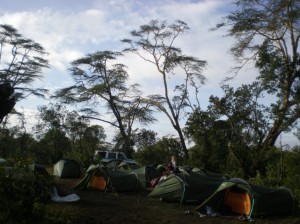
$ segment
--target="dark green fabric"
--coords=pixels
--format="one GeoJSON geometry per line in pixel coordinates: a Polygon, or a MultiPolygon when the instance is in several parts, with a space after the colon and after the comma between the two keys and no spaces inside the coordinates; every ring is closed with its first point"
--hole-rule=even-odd
{"type": "Polygon", "coordinates": [[[161,181],[153,190],[149,195],[151,197],[157,197],[167,201],[172,201],[193,202],[199,202],[204,200],[216,190],[219,186],[227,178],[223,177],[212,177],[204,175],[194,172],[189,173],[185,172],[178,173],[169,175],[166,180],[161,181]]]}
{"type": "Polygon", "coordinates": [[[76,161],[67,159],[63,159],[54,164],[53,171],[53,175],[62,178],[79,178],[81,175],[81,168],[79,164],[76,161]]]}
{"type": "MultiPolygon", "coordinates": [[[[225,181],[220,184],[218,188],[201,203],[200,204],[197,208],[197,210],[201,211],[205,211],[205,207],[208,206],[212,207],[213,211],[215,211],[221,213],[225,210],[226,210],[223,204],[225,197],[227,188],[228,189],[234,189],[234,191],[246,192],[249,193],[249,194],[251,198],[252,192],[250,185],[245,181],[239,178],[232,178],[230,179],[225,181]]],[[[251,214],[246,214],[249,215],[251,214]]]]}
{"type": "Polygon", "coordinates": [[[119,192],[123,191],[127,191],[142,190],[143,188],[143,186],[141,182],[139,181],[138,176],[136,173],[131,170],[125,170],[111,169],[107,168],[107,174],[109,177],[111,181],[111,185],[115,191],[119,192]]]}
{"type": "Polygon", "coordinates": [[[284,215],[289,214],[293,211],[294,207],[294,199],[289,189],[283,187],[275,188],[268,188],[261,186],[254,185],[250,185],[254,194],[254,201],[253,216],[257,217],[261,217],[275,215],[284,215]]]}
{"type": "Polygon", "coordinates": [[[229,176],[215,175],[213,172],[209,177],[209,172],[198,171],[189,173],[183,172],[176,174],[170,174],[167,179],[159,183],[148,196],[153,197],[157,197],[167,201],[194,202],[200,203],[196,210],[201,211],[205,211],[205,206],[211,206],[215,212],[220,212],[224,211],[225,207],[223,204],[226,193],[226,189],[230,189],[239,192],[249,192],[252,208],[250,212],[251,217],[260,217],[265,216],[290,214],[294,208],[294,200],[292,194],[287,188],[281,187],[276,189],[253,185],[248,184],[245,180],[238,178],[227,179],[229,176]]]}
{"type": "Polygon", "coordinates": [[[251,199],[251,203],[252,209],[250,213],[251,217],[263,217],[275,215],[286,215],[292,213],[294,206],[294,199],[291,193],[288,189],[283,187],[275,188],[269,188],[261,186],[253,185],[249,184],[245,181],[241,179],[237,178],[233,178],[229,180],[222,183],[216,191],[212,194],[199,206],[197,210],[205,210],[205,206],[211,206],[214,211],[220,212],[224,208],[223,203],[226,192],[225,190],[231,188],[239,189],[240,191],[249,193],[251,199]]]}
{"type": "Polygon", "coordinates": [[[85,175],[73,188],[77,190],[81,190],[86,189],[90,187],[90,182],[92,178],[95,174],[99,175],[104,176],[106,181],[107,181],[107,175],[106,175],[104,170],[100,169],[102,168],[95,165],[91,164],[89,167],[86,171],[85,175]]]}
{"type": "Polygon", "coordinates": [[[158,176],[158,171],[153,168],[147,166],[132,170],[115,169],[107,167],[102,167],[94,165],[91,165],[86,172],[85,176],[83,178],[74,188],[77,189],[84,189],[89,187],[90,180],[91,180],[93,175],[97,174],[98,175],[103,175],[107,183],[109,183],[108,189],[118,192],[127,191],[144,190],[148,186],[151,179],[158,176]]]}

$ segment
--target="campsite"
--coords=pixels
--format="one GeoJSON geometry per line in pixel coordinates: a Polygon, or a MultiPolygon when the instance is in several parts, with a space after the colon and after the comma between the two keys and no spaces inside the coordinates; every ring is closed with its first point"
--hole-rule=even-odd
{"type": "MultiPolygon", "coordinates": [[[[66,220],[79,220],[77,224],[115,224],[119,223],[130,224],[134,223],[149,224],[221,224],[229,224],[248,223],[231,217],[205,217],[201,218],[197,215],[190,215],[184,214],[186,211],[194,209],[194,206],[188,206],[186,205],[180,206],[176,203],[167,203],[154,199],[149,199],[146,194],[134,193],[123,193],[117,194],[100,192],[92,190],[86,190],[79,193],[81,201],[71,203],[56,203],[52,202],[46,207],[59,217],[63,217],[66,220]]],[[[259,219],[255,219],[253,223],[260,224],[299,224],[299,218],[295,217],[268,217],[270,218],[259,219]]],[[[68,224],[72,222],[64,222],[68,224]]]]}
{"type": "Polygon", "coordinates": [[[71,224],[126,223],[168,223],[172,224],[187,223],[239,223],[244,222],[267,223],[299,223],[298,203],[289,189],[284,187],[272,188],[250,184],[245,180],[199,168],[189,169],[179,166],[177,172],[169,172],[162,180],[161,171],[166,169],[164,164],[155,167],[150,165],[137,167],[120,161],[108,164],[91,164],[89,168],[83,169],[77,161],[70,159],[62,159],[53,165],[35,164],[24,166],[17,172],[14,168],[2,164],[7,164],[3,158],[0,170],[4,170],[6,184],[1,186],[1,200],[12,204],[1,204],[1,220],[5,223],[9,220],[13,223],[19,223],[20,218],[26,223],[38,222],[48,224],[60,224],[67,223],[71,224]],[[14,200],[19,200],[23,211],[16,217],[14,208],[20,211],[14,200]],[[23,217],[29,212],[32,216],[28,220],[23,217]],[[21,205],[25,203],[29,206],[26,209],[21,205]],[[2,215],[7,213],[7,218],[2,215]],[[159,178],[159,181],[152,181],[159,178]],[[35,190],[31,191],[32,186],[35,190]]]}
{"type": "MultiPolygon", "coordinates": [[[[73,171],[77,169],[70,169],[67,165],[64,171],[63,166],[60,166],[64,163],[60,160],[52,169],[48,167],[48,173],[55,173],[53,182],[59,191],[63,198],[68,195],[76,193],[79,200],[50,202],[47,206],[48,211],[63,220],[67,219],[71,223],[150,223],[192,223],[237,223],[251,221],[258,223],[299,223],[299,218],[294,215],[294,200],[290,192],[284,189],[268,191],[265,187],[263,192],[267,192],[267,203],[257,201],[258,208],[254,207],[255,213],[253,218],[247,219],[242,215],[247,213],[244,198],[241,203],[235,202],[235,212],[224,215],[204,215],[205,211],[199,212],[199,203],[191,203],[192,199],[199,199],[207,204],[213,205],[208,201],[213,201],[209,195],[215,195],[212,185],[222,186],[216,192],[220,192],[225,189],[240,185],[244,187],[249,185],[240,179],[233,178],[228,181],[223,181],[230,178],[211,172],[197,169],[197,178],[202,178],[200,182],[195,187],[188,178],[192,173],[189,174],[183,170],[176,174],[169,174],[168,178],[158,184],[152,189],[147,188],[148,177],[153,178],[157,175],[156,169],[147,166],[131,170],[124,169],[120,167],[111,168],[92,165],[86,170],[86,174],[78,179],[73,171]],[[181,191],[176,188],[174,182],[180,176],[185,176],[184,178],[192,189],[186,188],[186,196],[179,195],[181,191]],[[61,176],[56,175],[61,171],[66,172],[61,176]],[[167,182],[171,182],[172,188],[164,187],[171,184],[167,182]],[[211,187],[211,191],[206,189],[211,187]],[[158,193],[160,197],[155,197],[158,193]]],[[[70,167],[75,165],[66,160],[70,167]]],[[[237,200],[236,197],[230,200],[237,200]]]]}
{"type": "Polygon", "coordinates": [[[17,0],[0,2],[0,224],[55,224],[140,223],[158,224],[201,223],[300,223],[300,12],[300,0],[83,0],[64,1],[17,0]]]}

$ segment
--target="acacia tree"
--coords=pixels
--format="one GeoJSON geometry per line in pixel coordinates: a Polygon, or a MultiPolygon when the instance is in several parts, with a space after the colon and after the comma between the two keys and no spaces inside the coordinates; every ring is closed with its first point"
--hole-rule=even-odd
{"type": "Polygon", "coordinates": [[[262,158],[269,147],[274,145],[277,139],[283,131],[287,131],[295,125],[300,115],[299,105],[300,101],[299,95],[300,91],[300,69],[299,50],[300,28],[300,0],[236,0],[237,10],[228,15],[223,23],[217,25],[217,28],[229,25],[228,35],[235,37],[236,42],[231,50],[236,59],[241,62],[241,66],[236,67],[239,69],[252,58],[256,63],[256,65],[260,72],[257,78],[266,92],[277,97],[277,102],[271,105],[272,112],[270,116],[272,119],[270,128],[263,141],[261,153],[262,158]]]}
{"type": "MultiPolygon", "coordinates": [[[[202,70],[205,66],[207,62],[191,56],[187,56],[183,54],[180,48],[175,47],[175,41],[180,35],[186,32],[189,28],[185,22],[177,20],[175,23],[168,25],[166,21],[161,21],[153,20],[147,25],[142,25],[139,30],[135,30],[131,32],[132,39],[124,39],[123,42],[130,46],[123,51],[128,52],[132,52],[138,55],[146,61],[154,65],[162,77],[164,93],[149,96],[148,102],[155,106],[158,110],[166,115],[170,121],[174,129],[177,131],[186,160],[189,157],[185,141],[180,122],[184,115],[184,110],[189,106],[194,106],[191,102],[191,91],[188,87],[193,87],[196,92],[196,95],[199,87],[204,84],[205,78],[202,74],[202,70]],[[171,77],[174,77],[177,72],[177,82],[182,77],[184,77],[181,83],[174,86],[174,93],[171,92],[172,81],[171,77]]],[[[197,96],[195,101],[199,103],[197,96]]]]}
{"type": "Polygon", "coordinates": [[[126,83],[128,79],[128,74],[123,64],[113,63],[121,54],[117,52],[104,51],[89,54],[85,57],[79,59],[72,62],[72,68],[70,69],[75,83],[71,86],[57,91],[55,98],[59,98],[64,102],[69,104],[73,103],[83,103],[87,106],[80,111],[84,113],[84,118],[94,119],[109,124],[113,127],[118,129],[121,136],[122,136],[123,149],[130,157],[133,151],[132,135],[134,122],[140,122],[144,124],[155,121],[151,114],[150,105],[142,101],[140,92],[137,84],[129,85],[126,83]],[[106,111],[102,110],[106,107],[106,111]]]}
{"type": "Polygon", "coordinates": [[[42,88],[33,88],[31,85],[35,80],[41,78],[43,68],[48,68],[48,62],[45,58],[46,53],[44,49],[41,45],[30,39],[24,38],[16,29],[9,25],[0,25],[0,67],[1,65],[0,74],[0,123],[2,122],[3,118],[13,110],[15,103],[27,97],[32,94],[40,97],[44,97],[47,90],[42,88]]]}

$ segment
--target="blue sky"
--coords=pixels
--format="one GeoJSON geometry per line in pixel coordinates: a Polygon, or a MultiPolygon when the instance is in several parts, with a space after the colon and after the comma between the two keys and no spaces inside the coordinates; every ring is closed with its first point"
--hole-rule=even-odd
{"type": "MultiPolygon", "coordinates": [[[[34,85],[47,88],[52,92],[60,88],[66,87],[73,84],[68,70],[70,62],[89,53],[105,50],[120,50],[125,47],[119,40],[130,37],[128,33],[153,19],[166,20],[171,23],[178,19],[186,22],[190,26],[190,31],[179,39],[176,45],[182,49],[185,54],[191,55],[207,61],[208,65],[203,74],[207,79],[206,85],[202,87],[199,95],[202,108],[206,107],[210,95],[221,95],[220,82],[229,74],[230,68],[235,65],[229,51],[234,39],[224,37],[225,31],[212,32],[208,30],[218,23],[232,9],[231,0],[9,0],[0,0],[0,22],[15,26],[23,36],[32,39],[41,44],[49,54],[50,69],[44,71],[44,77],[42,81],[37,81],[34,85]]],[[[140,84],[145,95],[152,93],[161,91],[162,87],[160,77],[153,67],[132,55],[122,58],[121,62],[127,65],[131,83],[136,82],[140,84]]],[[[22,108],[29,117],[33,115],[39,105],[44,105],[50,102],[31,97],[17,104],[17,108],[22,108]]],[[[256,73],[250,66],[244,69],[235,80],[228,84],[238,86],[243,83],[247,83],[255,79],[256,73]]],[[[159,118],[159,122],[148,128],[157,130],[159,136],[176,134],[165,118],[159,118]]],[[[284,137],[290,141],[289,137],[284,137]]]]}

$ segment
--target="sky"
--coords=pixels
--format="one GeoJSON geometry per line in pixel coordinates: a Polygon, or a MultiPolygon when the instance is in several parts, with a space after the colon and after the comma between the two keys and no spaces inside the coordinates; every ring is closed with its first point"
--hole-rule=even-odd
{"type": "MultiPolygon", "coordinates": [[[[220,84],[224,78],[231,75],[229,70],[236,65],[229,51],[234,41],[231,37],[225,37],[226,33],[224,30],[210,31],[217,23],[221,22],[223,17],[233,10],[232,0],[0,0],[0,18],[1,24],[8,24],[14,26],[24,37],[32,39],[42,45],[49,54],[48,58],[51,68],[44,71],[44,79],[34,82],[35,86],[49,89],[51,93],[58,89],[66,87],[73,84],[69,70],[71,62],[90,53],[107,50],[120,51],[126,46],[119,40],[130,37],[130,31],[138,29],[141,25],[148,24],[152,19],[164,20],[171,24],[178,19],[187,23],[190,28],[189,32],[177,40],[176,46],[181,48],[184,53],[208,62],[203,74],[207,79],[206,85],[202,87],[199,96],[201,107],[205,108],[208,104],[209,95],[223,96],[220,84]]],[[[162,91],[162,85],[161,78],[153,67],[132,55],[128,55],[121,60],[127,67],[131,83],[140,83],[144,96],[152,93],[162,91]]],[[[16,104],[17,109],[22,110],[29,118],[33,118],[38,106],[50,104],[49,102],[35,97],[30,97],[16,104]]],[[[157,132],[159,136],[176,135],[166,117],[159,116],[156,124],[146,127],[157,132]]],[[[242,84],[246,84],[254,80],[257,73],[249,66],[240,71],[237,78],[226,84],[236,87],[242,84]]],[[[299,141],[290,134],[281,138],[282,144],[296,145],[299,141]]],[[[113,133],[112,129],[102,124],[105,128],[108,136],[113,133]]],[[[34,123],[34,118],[28,124],[34,123]]]]}

